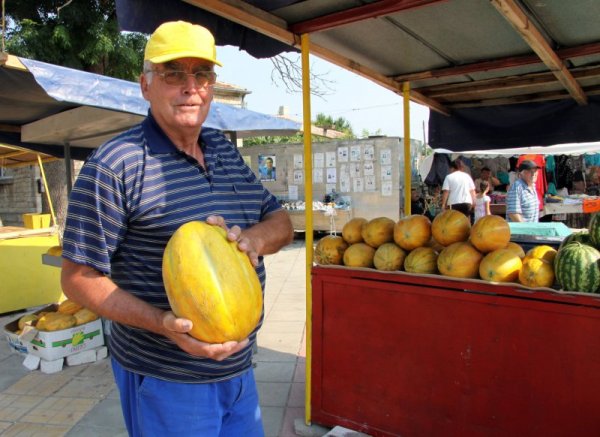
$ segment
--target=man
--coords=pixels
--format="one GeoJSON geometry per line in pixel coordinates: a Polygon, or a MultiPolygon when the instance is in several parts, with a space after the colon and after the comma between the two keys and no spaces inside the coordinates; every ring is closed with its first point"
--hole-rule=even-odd
{"type": "Polygon", "coordinates": [[[518,177],[511,186],[507,194],[506,203],[506,217],[508,221],[515,222],[537,222],[539,219],[539,201],[535,186],[535,181],[539,167],[532,160],[523,160],[518,167],[518,177]]]}
{"type": "Polygon", "coordinates": [[[458,158],[450,163],[450,172],[445,178],[442,187],[442,211],[448,208],[460,211],[468,217],[475,203],[475,188],[474,183],[470,175],[461,170],[462,163],[458,158]]]}
{"type": "Polygon", "coordinates": [[[483,167],[480,172],[480,176],[474,182],[475,187],[479,187],[482,181],[488,182],[490,192],[492,191],[502,183],[496,177],[492,176],[490,168],[486,167],[483,167]]]}
{"type": "Polygon", "coordinates": [[[263,436],[263,431],[251,359],[257,328],[245,341],[207,344],[188,335],[192,325],[190,320],[178,318],[171,312],[162,280],[161,265],[163,251],[170,237],[180,225],[193,220],[201,220],[226,229],[228,239],[235,242],[255,266],[264,290],[265,274],[262,256],[277,251],[293,239],[293,230],[288,216],[245,164],[237,149],[219,131],[202,126],[209,112],[216,76],[213,65],[218,64],[213,36],[205,28],[180,21],[162,24],[151,36],[145,50],[144,72],[140,77],[141,92],[150,105],[148,117],[139,125],[109,141],[94,152],[84,165],[72,191],[64,235],[62,285],[67,296],[112,321],[109,347],[127,429],[131,436],[195,435],[200,436],[263,436]]]}
{"type": "Polygon", "coordinates": [[[259,172],[261,180],[276,180],[276,170],[274,166],[274,161],[272,157],[266,157],[264,160],[264,164],[260,167],[259,172]]]}

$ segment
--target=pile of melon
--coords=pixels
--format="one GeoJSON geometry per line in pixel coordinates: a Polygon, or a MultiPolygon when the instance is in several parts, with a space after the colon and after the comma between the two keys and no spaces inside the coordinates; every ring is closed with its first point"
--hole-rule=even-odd
{"type": "MultiPolygon", "coordinates": [[[[396,221],[386,217],[380,217],[370,220],[356,217],[345,224],[340,235],[327,235],[317,242],[314,253],[314,261],[320,265],[340,265],[356,268],[372,268],[383,271],[402,271],[421,274],[438,274],[450,277],[480,279],[492,282],[517,282],[532,288],[557,286],[568,291],[596,292],[600,283],[600,272],[574,269],[581,264],[579,259],[584,257],[579,246],[584,246],[581,236],[575,234],[558,250],[548,245],[540,245],[532,248],[525,253],[521,246],[510,241],[510,227],[503,217],[495,215],[485,216],[472,225],[466,216],[456,210],[446,210],[434,218],[433,222],[423,215],[411,215],[396,221]],[[585,279],[591,274],[592,279],[585,279]]],[[[584,250],[588,260],[595,259],[590,250],[598,251],[589,244],[584,250]]],[[[600,242],[600,217],[597,234],[600,242]]]]}

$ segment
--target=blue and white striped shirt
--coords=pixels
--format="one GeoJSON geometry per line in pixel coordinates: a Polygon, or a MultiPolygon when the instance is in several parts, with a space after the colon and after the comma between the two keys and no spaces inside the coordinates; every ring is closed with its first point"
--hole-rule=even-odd
{"type": "MultiPolygon", "coordinates": [[[[63,256],[73,262],[89,266],[109,276],[121,288],[157,307],[164,309],[170,308],[162,280],[162,256],[168,240],[178,227],[187,222],[197,220],[203,221],[210,215],[223,215],[229,227],[237,225],[244,229],[257,223],[267,214],[280,208],[275,197],[265,189],[249,167],[244,162],[237,148],[218,130],[202,128],[201,139],[206,168],[176,148],[149,114],[144,122],[111,140],[95,151],[83,166],[71,192],[63,241],[63,256]]],[[[113,322],[110,351],[123,367],[137,373],[177,382],[212,382],[230,378],[247,370],[251,365],[251,351],[259,325],[250,337],[250,343],[245,349],[221,362],[192,356],[184,352],[168,339],[148,331],[113,322]]],[[[261,258],[257,270],[264,292],[265,270],[261,258]]]]}
{"type": "Polygon", "coordinates": [[[521,179],[517,178],[508,191],[506,201],[506,219],[510,222],[509,214],[521,214],[525,222],[537,222],[539,219],[539,200],[534,186],[530,187],[521,179]]]}

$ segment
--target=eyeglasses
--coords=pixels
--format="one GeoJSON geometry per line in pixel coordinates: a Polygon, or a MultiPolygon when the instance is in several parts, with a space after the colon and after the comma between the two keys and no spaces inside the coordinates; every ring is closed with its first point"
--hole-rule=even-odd
{"type": "Polygon", "coordinates": [[[188,73],[184,71],[174,70],[168,70],[163,72],[159,72],[155,70],[152,70],[153,73],[161,77],[167,85],[179,86],[184,85],[187,81],[188,76],[194,77],[196,85],[201,88],[213,86],[216,82],[217,74],[213,71],[203,70],[192,73],[188,73]]]}

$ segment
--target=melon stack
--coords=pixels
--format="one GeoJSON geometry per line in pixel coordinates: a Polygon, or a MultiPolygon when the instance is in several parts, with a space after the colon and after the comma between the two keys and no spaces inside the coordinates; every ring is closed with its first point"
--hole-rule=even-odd
{"type": "Polygon", "coordinates": [[[596,261],[600,260],[600,253],[593,245],[592,233],[600,245],[600,217],[591,223],[599,229],[583,234],[574,234],[566,239],[563,245],[566,249],[557,250],[548,245],[538,245],[525,252],[519,244],[510,241],[510,226],[503,217],[492,215],[483,217],[471,226],[469,219],[459,211],[447,210],[436,216],[432,222],[424,215],[411,215],[396,221],[386,217],[380,217],[370,220],[363,218],[354,218],[344,225],[341,235],[328,235],[317,242],[314,254],[315,262],[320,265],[341,265],[354,268],[372,268],[383,271],[402,271],[421,274],[439,274],[448,277],[478,279],[493,282],[506,282],[519,283],[532,288],[549,287],[558,286],[567,291],[596,292],[600,284],[600,269],[596,261]]]}

